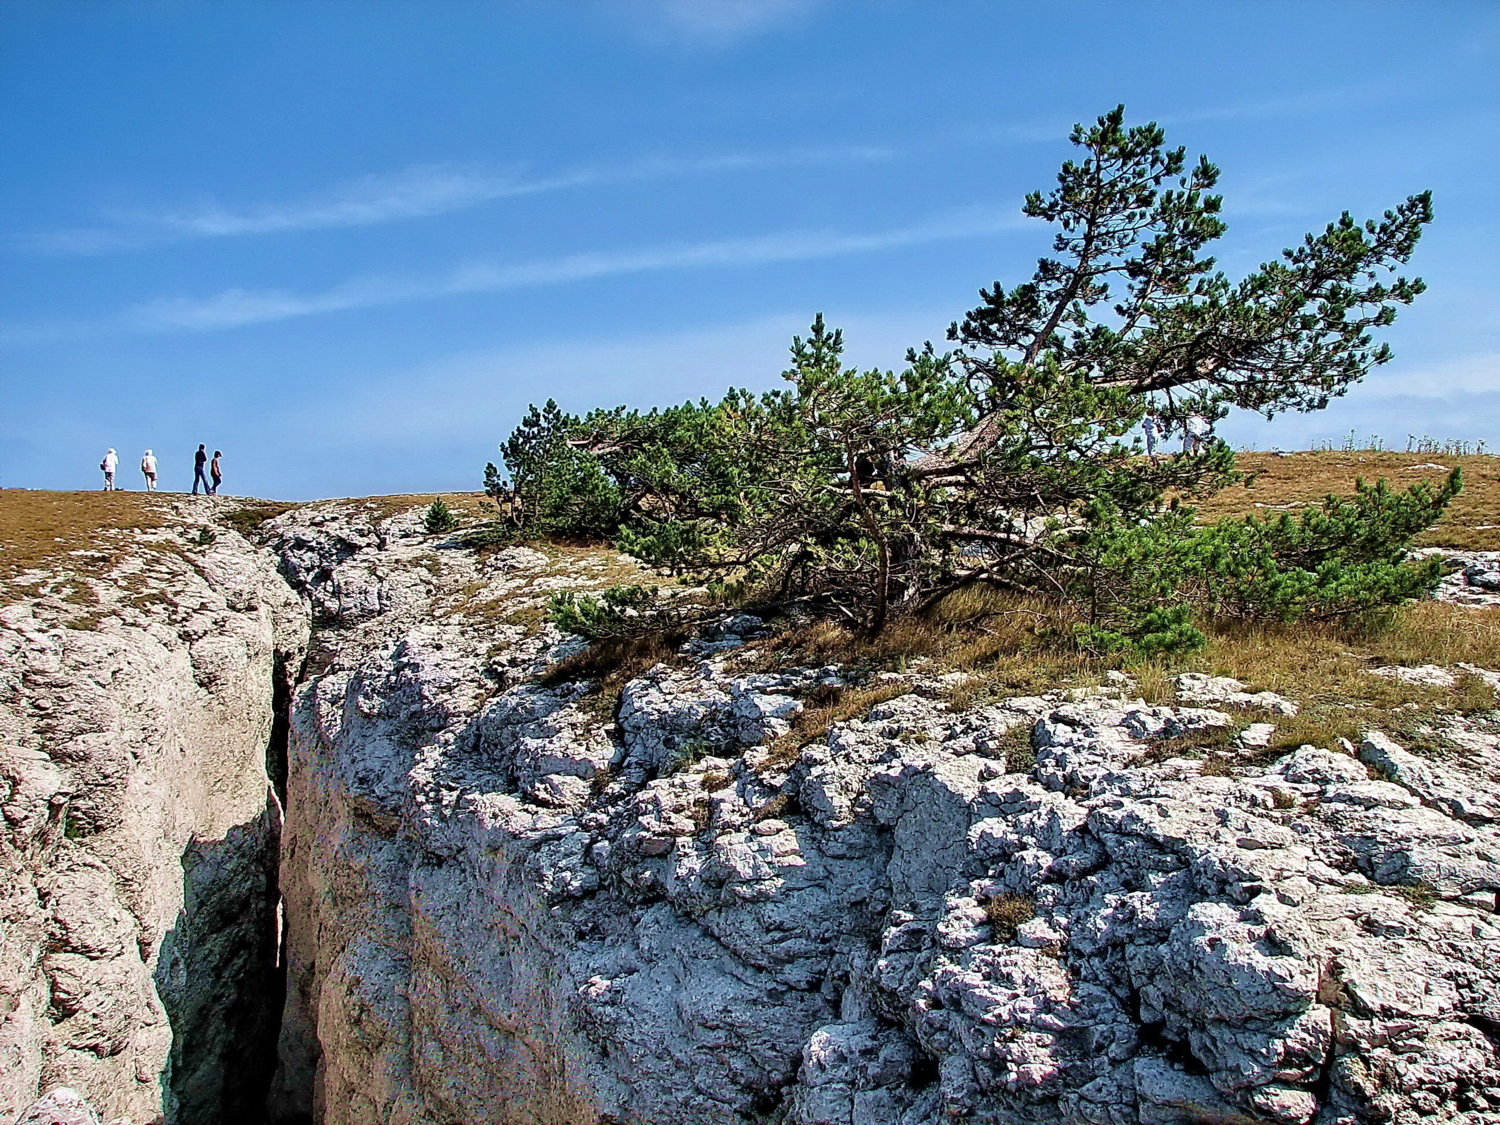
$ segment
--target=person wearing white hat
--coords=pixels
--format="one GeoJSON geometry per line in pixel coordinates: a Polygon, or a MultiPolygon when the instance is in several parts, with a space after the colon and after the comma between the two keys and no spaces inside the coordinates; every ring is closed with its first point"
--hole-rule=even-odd
{"type": "Polygon", "coordinates": [[[104,490],[115,490],[115,475],[118,465],[118,456],[115,449],[110,448],[100,463],[100,468],[104,476],[104,490]]]}
{"type": "Polygon", "coordinates": [[[147,491],[156,491],[157,479],[157,460],[151,450],[147,448],[141,462],[141,470],[145,478],[147,491]]]}

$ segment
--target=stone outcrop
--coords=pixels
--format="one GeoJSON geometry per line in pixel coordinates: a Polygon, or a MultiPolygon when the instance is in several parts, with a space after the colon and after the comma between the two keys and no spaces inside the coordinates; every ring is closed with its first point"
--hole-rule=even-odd
{"type": "Polygon", "coordinates": [[[49,1090],[41,1109],[83,1096],[108,1119],[220,1122],[255,1121],[269,1076],[280,985],[277,971],[276,865],[281,805],[269,782],[281,748],[272,737],[276,695],[288,692],[307,638],[306,617],[266,554],[229,531],[198,537],[195,519],[184,507],[165,528],[143,533],[109,562],[68,559],[39,576],[24,598],[9,592],[0,615],[0,1004],[0,1120],[9,1121],[49,1090]]]}
{"type": "Polygon", "coordinates": [[[1443,557],[1445,573],[1434,596],[1439,600],[1474,606],[1500,606],[1500,552],[1492,551],[1455,552],[1440,548],[1424,548],[1415,553],[1420,556],[1438,555],[1443,557]]]}
{"type": "Polygon", "coordinates": [[[1500,780],[1494,733],[1478,733],[1463,760],[1416,755],[1373,730],[1355,754],[1308,747],[1228,769],[1185,751],[1216,731],[1241,748],[1267,745],[1255,712],[1289,715],[1296,703],[1202,677],[1180,685],[1196,705],[1151,706],[1131,697],[1130,684],[950,709],[946,681],[890,676],[891,698],[800,746],[783,736],[810,694],[848,687],[840,668],[744,672],[736,659],[756,644],[757,622],[742,618],[626,684],[614,711],[586,683],[548,673],[574,647],[529,616],[550,589],[591,579],[569,561],[513,551],[488,562],[425,545],[393,523],[370,537],[334,511],[314,527],[301,512],[282,517],[279,541],[292,579],[326,618],[326,667],[299,688],[292,716],[288,822],[283,859],[290,974],[273,1120],[354,1123],[790,1122],[796,1125],[936,1125],[940,1122],[1250,1123],[1483,1122],[1500,1119],[1500,915],[1500,839],[1488,801],[1500,780]]]}
{"type": "MultiPolygon", "coordinates": [[[[1004,1125],[1476,1125],[1500,1120],[1500,750],[1493,721],[1454,719],[1440,754],[1389,727],[1337,749],[1268,749],[1300,703],[1221,676],[1183,674],[1148,704],[1120,672],[1101,686],[1008,699],[973,693],[966,674],[882,673],[772,661],[761,621],[735,616],[599,689],[573,640],[544,623],[549,594],[642,579],[629,559],[563,547],[477,554],[422,532],[419,511],[348,500],[298,507],[264,526],[262,549],[228,531],[192,538],[193,507],[112,559],[108,574],[44,576],[0,612],[0,1121],[448,1125],[932,1125],[959,1120],[1004,1125]],[[810,707],[862,698],[824,729],[809,724],[810,707]]],[[[1422,690],[1500,687],[1494,670],[1459,664],[1374,672],[1422,690]]]]}

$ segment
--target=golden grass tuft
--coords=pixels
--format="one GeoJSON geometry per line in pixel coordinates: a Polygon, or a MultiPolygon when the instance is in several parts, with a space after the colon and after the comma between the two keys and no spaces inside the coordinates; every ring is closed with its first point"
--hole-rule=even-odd
{"type": "Polygon", "coordinates": [[[342,509],[364,511],[372,522],[380,522],[401,514],[416,511],[425,511],[434,500],[441,500],[462,523],[492,517],[495,513],[494,503],[483,491],[401,494],[344,498],[335,498],[342,509]]]}
{"type": "Polygon", "coordinates": [[[878,684],[861,688],[841,688],[825,685],[805,702],[804,709],[795,716],[790,730],[770,744],[766,766],[784,765],[794,759],[803,746],[824,736],[834,724],[863,716],[876,706],[912,692],[909,684],[899,682],[878,684]]]}
{"type": "Polygon", "coordinates": [[[297,506],[287,502],[252,499],[248,500],[236,500],[218,505],[211,513],[216,522],[228,527],[247,539],[253,538],[264,523],[297,506]]]}
{"type": "Polygon", "coordinates": [[[686,638],[681,634],[657,633],[639,637],[604,640],[593,643],[583,650],[556,663],[542,676],[541,683],[550,686],[580,680],[594,680],[593,688],[580,704],[602,718],[613,714],[626,684],[658,664],[680,664],[683,659],[677,650],[686,638]]]}
{"type": "Polygon", "coordinates": [[[1352,496],[1358,477],[1371,484],[1384,477],[1393,489],[1403,489],[1424,479],[1436,485],[1446,478],[1446,471],[1416,467],[1435,464],[1464,470],[1465,487],[1436,527],[1417,539],[1420,546],[1441,546],[1464,550],[1500,550],[1500,499],[1500,456],[1426,454],[1360,451],[1298,452],[1279,456],[1271,453],[1246,452],[1236,455],[1236,468],[1254,476],[1249,484],[1226,489],[1196,504],[1204,521],[1251,514],[1274,518],[1287,509],[1294,515],[1304,507],[1317,505],[1326,495],[1352,496]]]}
{"type": "Polygon", "coordinates": [[[983,903],[985,914],[993,929],[995,938],[1001,941],[1009,941],[1014,938],[1019,926],[1032,919],[1035,913],[1034,903],[1029,897],[1008,892],[989,899],[983,903]]]}

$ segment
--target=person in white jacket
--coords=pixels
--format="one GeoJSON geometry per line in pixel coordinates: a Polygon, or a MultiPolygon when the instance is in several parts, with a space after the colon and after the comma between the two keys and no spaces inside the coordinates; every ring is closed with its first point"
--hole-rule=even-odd
{"type": "Polygon", "coordinates": [[[1206,440],[1212,432],[1212,427],[1207,418],[1199,414],[1192,414],[1182,423],[1183,435],[1183,453],[1188,454],[1194,454],[1200,452],[1206,440]]]}
{"type": "Polygon", "coordinates": [[[151,450],[147,449],[141,461],[141,470],[145,478],[147,491],[156,491],[157,481],[157,460],[151,450]]]}
{"type": "Polygon", "coordinates": [[[115,449],[109,448],[101,462],[100,467],[104,476],[104,483],[103,490],[116,490],[115,475],[118,465],[118,456],[115,449]]]}

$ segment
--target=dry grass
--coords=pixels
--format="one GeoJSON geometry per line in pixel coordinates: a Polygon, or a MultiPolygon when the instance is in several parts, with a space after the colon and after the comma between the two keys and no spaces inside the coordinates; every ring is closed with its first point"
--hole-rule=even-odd
{"type": "MultiPolygon", "coordinates": [[[[1244,711],[1231,728],[1206,730],[1151,746],[1151,760],[1184,755],[1203,758],[1207,774],[1274,757],[1306,743],[1336,750],[1374,727],[1410,741],[1413,749],[1446,754],[1441,727],[1455,717],[1495,711],[1495,692],[1479,677],[1461,674],[1452,688],[1413,684],[1370,674],[1378,666],[1469,663],[1500,670],[1500,613],[1426,601],[1354,623],[1274,625],[1210,624],[1204,649],[1170,661],[1131,667],[1132,695],[1154,704],[1176,703],[1175,676],[1188,671],[1235,678],[1252,691],[1272,691],[1302,704],[1296,717],[1244,711]],[[1271,721],[1277,727],[1267,750],[1241,750],[1234,739],[1239,730],[1251,721],[1271,721]]],[[[959,711],[989,700],[1101,683],[1109,665],[1078,652],[1069,639],[1073,617],[1069,609],[1011,595],[973,592],[925,617],[894,622],[883,636],[871,639],[827,621],[792,628],[762,643],[740,665],[745,671],[833,664],[858,671],[920,669],[923,675],[962,670],[976,677],[953,694],[949,709],[959,711]]],[[[773,744],[769,764],[786,764],[804,744],[823,735],[832,724],[862,715],[877,703],[907,689],[898,683],[862,689],[821,688],[809,696],[791,732],[773,744]]],[[[1003,748],[1008,770],[1027,770],[1034,761],[1027,726],[1011,731],[1003,748]]]]}
{"type": "Polygon", "coordinates": [[[1228,727],[1207,727],[1196,729],[1175,737],[1156,740],[1151,743],[1140,759],[1142,763],[1156,763],[1172,758],[1204,758],[1211,761],[1214,755],[1226,752],[1232,745],[1241,726],[1237,725],[1228,727]]]}
{"type": "Polygon", "coordinates": [[[407,512],[425,510],[435,500],[441,499],[462,523],[491,518],[495,515],[495,504],[483,491],[473,492],[453,492],[401,494],[346,498],[333,498],[343,509],[367,512],[372,522],[379,522],[407,512]]]}
{"type": "Polygon", "coordinates": [[[214,519],[221,524],[227,526],[246,538],[252,538],[260,527],[266,522],[297,506],[288,502],[252,499],[234,501],[216,506],[212,513],[214,519]]]}
{"type": "Polygon", "coordinates": [[[983,683],[966,692],[973,702],[996,691],[1014,695],[1047,691],[1074,680],[1090,663],[1069,640],[1077,614],[1071,607],[982,588],[959,590],[922,616],[895,618],[878,638],[827,620],[786,629],[772,639],[757,645],[753,657],[736,663],[741,671],[768,671],[793,665],[816,667],[833,663],[854,671],[906,671],[920,667],[925,674],[955,671],[983,673],[983,683]]]}
{"type": "Polygon", "coordinates": [[[996,941],[1009,941],[1014,938],[1019,926],[1032,919],[1035,913],[1034,903],[1029,897],[1012,893],[1004,893],[983,903],[985,914],[993,929],[996,941]]]}
{"type": "Polygon", "coordinates": [[[593,680],[595,685],[581,703],[602,716],[612,715],[625,685],[658,664],[681,664],[683,659],[678,650],[686,638],[680,634],[657,633],[639,637],[606,640],[593,643],[585,649],[554,664],[542,678],[542,684],[549,686],[581,680],[593,680]]]}
{"type": "Polygon", "coordinates": [[[1199,671],[1215,675],[1229,675],[1246,682],[1252,691],[1269,690],[1297,698],[1336,701],[1356,700],[1387,707],[1455,701],[1455,690],[1408,684],[1369,675],[1370,668],[1387,665],[1451,664],[1462,660],[1490,668],[1500,668],[1500,614],[1446,603],[1425,602],[1394,610],[1375,620],[1345,624],[1237,625],[1221,623],[1209,628],[1206,648],[1175,663],[1173,671],[1199,671]]]}
{"type": "Polygon", "coordinates": [[[1451,689],[1403,682],[1370,674],[1372,669],[1389,665],[1452,664],[1463,660],[1486,668],[1500,668],[1500,615],[1451,604],[1424,602],[1387,613],[1376,621],[1343,625],[1323,624],[1240,626],[1222,624],[1209,628],[1206,648],[1169,664],[1132,669],[1143,686],[1155,684],[1158,702],[1171,702],[1171,677],[1184,670],[1229,676],[1245,682],[1250,691],[1268,690],[1299,702],[1302,708],[1294,718],[1257,713],[1246,718],[1274,722],[1276,729],[1268,749],[1244,755],[1248,760],[1270,758],[1305,744],[1338,750],[1344,740],[1357,744],[1363,732],[1374,727],[1410,741],[1413,747],[1440,752],[1443,741],[1430,730],[1451,717],[1493,711],[1497,705],[1494,691],[1477,677],[1462,674],[1451,689]]]}
{"type": "Polygon", "coordinates": [[[998,740],[998,753],[1003,759],[1007,773],[1027,773],[1036,766],[1036,752],[1032,739],[1033,730],[1032,723],[1022,722],[1005,730],[998,740]]]}
{"type": "Polygon", "coordinates": [[[1239,470],[1254,475],[1249,483],[1224,490],[1196,505],[1204,520],[1251,514],[1273,516],[1319,503],[1326,495],[1353,496],[1357,478],[1372,483],[1384,477],[1392,488],[1404,488],[1423,480],[1436,485],[1446,478],[1446,471],[1416,468],[1421,464],[1463,469],[1465,487],[1438,525],[1417,539],[1420,546],[1443,546],[1466,550],[1500,550],[1500,456],[1357,452],[1298,452],[1279,456],[1268,453],[1240,453],[1236,459],[1239,470]]]}
{"type": "Polygon", "coordinates": [[[55,567],[65,557],[69,569],[101,574],[116,562],[127,541],[126,532],[157,529],[168,525],[172,501],[163,495],[121,491],[75,492],[0,489],[0,578],[13,578],[24,570],[55,567]]]}
{"type": "Polygon", "coordinates": [[[773,767],[787,764],[794,759],[803,746],[824,736],[834,724],[863,716],[879,704],[910,693],[911,685],[899,682],[881,684],[860,688],[843,688],[827,685],[811,694],[804,702],[804,709],[795,716],[790,730],[770,744],[766,765],[773,767]]]}

